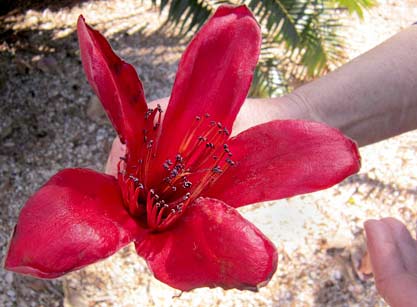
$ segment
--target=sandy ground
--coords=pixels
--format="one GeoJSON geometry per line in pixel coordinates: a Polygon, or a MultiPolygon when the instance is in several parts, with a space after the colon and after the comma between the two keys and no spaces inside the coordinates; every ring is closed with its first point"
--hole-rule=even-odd
{"type": "MultiPolygon", "coordinates": [[[[417,132],[412,132],[361,149],[363,167],[360,173],[329,190],[278,202],[259,204],[241,211],[273,240],[279,251],[279,267],[271,282],[257,293],[245,291],[224,291],[220,289],[200,289],[183,294],[164,285],[153,278],[143,262],[129,246],[107,260],[55,281],[41,281],[0,270],[0,306],[64,306],[69,307],[102,306],[386,306],[376,292],[373,280],[361,280],[353,267],[363,255],[363,221],[369,218],[394,216],[404,221],[412,230],[417,219],[417,164],[414,159],[417,149],[417,132]]],[[[168,96],[175,76],[176,65],[184,46],[155,30],[161,21],[157,12],[150,7],[148,1],[129,1],[85,2],[64,8],[31,10],[21,14],[11,14],[0,19],[0,220],[0,242],[2,259],[5,253],[9,235],[17,219],[18,213],[28,196],[58,170],[68,166],[87,167],[101,170],[114,134],[90,89],[82,72],[74,29],[77,16],[82,13],[90,23],[109,37],[112,45],[125,59],[134,64],[144,83],[148,100],[168,96]]],[[[417,1],[380,1],[380,5],[365,15],[365,21],[361,23],[354,17],[340,16],[346,25],[344,34],[348,43],[348,57],[352,58],[368,50],[417,20],[417,1]]]]}

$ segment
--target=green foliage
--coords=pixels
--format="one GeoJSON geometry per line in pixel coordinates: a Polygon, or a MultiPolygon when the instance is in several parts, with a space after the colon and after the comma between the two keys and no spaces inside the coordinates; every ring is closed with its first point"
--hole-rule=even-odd
{"type": "Polygon", "coordinates": [[[344,40],[337,34],[341,25],[335,13],[345,10],[362,18],[364,10],[369,8],[376,4],[376,0],[235,0],[224,1],[206,0],[152,0],[154,4],[159,6],[161,11],[168,10],[167,25],[175,25],[178,29],[178,34],[183,35],[197,31],[220,4],[246,4],[253,12],[263,29],[263,46],[259,63],[255,72],[254,79],[250,95],[260,97],[281,94],[297,84],[320,75],[328,71],[330,67],[338,66],[345,59],[344,50],[344,40]]]}
{"type": "Polygon", "coordinates": [[[371,7],[377,4],[377,0],[358,0],[354,1],[350,0],[334,0],[332,1],[336,6],[337,7],[341,7],[346,8],[348,9],[350,13],[356,13],[362,20],[363,16],[363,10],[371,7]]]}

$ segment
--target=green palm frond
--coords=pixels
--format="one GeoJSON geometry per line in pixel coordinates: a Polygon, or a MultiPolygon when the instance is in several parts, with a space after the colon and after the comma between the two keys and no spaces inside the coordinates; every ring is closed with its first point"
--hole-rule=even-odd
{"type": "Polygon", "coordinates": [[[363,18],[363,14],[365,9],[369,9],[377,4],[377,0],[358,0],[354,1],[350,0],[332,0],[333,4],[337,7],[340,7],[348,9],[348,10],[352,15],[352,13],[356,13],[362,20],[363,18]]]}
{"type": "Polygon", "coordinates": [[[201,27],[214,11],[217,6],[216,1],[204,0],[157,0],[151,0],[154,4],[159,6],[161,13],[164,9],[168,9],[168,13],[167,24],[172,24],[176,26],[180,26],[179,30],[179,34],[183,34],[193,30],[197,30],[201,27]]]}
{"type": "Polygon", "coordinates": [[[369,8],[376,4],[376,0],[234,0],[151,0],[154,4],[159,6],[161,12],[168,10],[167,24],[175,25],[179,34],[192,33],[200,28],[220,4],[246,4],[252,11],[263,29],[263,47],[259,63],[256,69],[251,93],[258,96],[271,96],[291,88],[291,83],[298,83],[318,76],[341,64],[345,59],[344,51],[345,47],[343,38],[338,35],[341,24],[335,17],[335,13],[343,9],[356,14],[362,18],[364,9],[369,8]]]}
{"type": "Polygon", "coordinates": [[[287,0],[275,1],[277,0],[266,0],[262,1],[254,0],[243,1],[253,12],[258,17],[258,21],[261,25],[265,25],[269,35],[274,35],[277,40],[286,42],[291,47],[295,47],[299,41],[300,37],[296,27],[298,17],[299,19],[298,13],[300,10],[300,5],[297,1],[287,0]]]}

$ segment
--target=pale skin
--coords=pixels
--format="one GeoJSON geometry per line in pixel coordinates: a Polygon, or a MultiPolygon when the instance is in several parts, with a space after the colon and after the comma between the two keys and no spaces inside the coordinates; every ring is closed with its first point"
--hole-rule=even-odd
{"type": "MultiPolygon", "coordinates": [[[[417,128],[417,25],[414,25],[396,35],[387,41],[323,77],[296,89],[292,93],[282,97],[266,99],[247,99],[238,115],[233,128],[234,135],[253,126],[273,120],[282,119],[303,119],[323,122],[339,129],[357,142],[359,146],[364,146],[417,128]]],[[[377,288],[381,296],[393,307],[410,307],[417,306],[417,243],[405,226],[399,221],[392,218],[365,221],[368,249],[377,288]]],[[[106,165],[106,173],[117,174],[116,165],[125,150],[116,138],[106,165]]],[[[165,98],[151,103],[153,105],[159,104],[164,108],[169,100],[165,98]]]]}

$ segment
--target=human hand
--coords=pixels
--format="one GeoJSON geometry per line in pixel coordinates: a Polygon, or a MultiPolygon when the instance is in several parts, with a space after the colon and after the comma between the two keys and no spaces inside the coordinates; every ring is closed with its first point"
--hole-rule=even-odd
{"type": "Polygon", "coordinates": [[[365,222],[365,228],[367,239],[367,245],[377,289],[380,294],[391,307],[410,307],[417,306],[417,241],[413,239],[410,233],[402,222],[394,218],[384,218],[380,220],[369,220],[365,222]]]}

